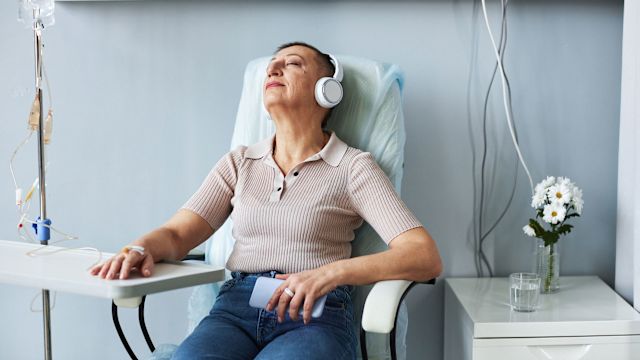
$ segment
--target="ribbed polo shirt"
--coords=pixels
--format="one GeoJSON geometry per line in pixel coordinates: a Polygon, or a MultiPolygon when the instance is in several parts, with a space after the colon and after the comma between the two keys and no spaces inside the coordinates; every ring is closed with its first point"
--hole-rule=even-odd
{"type": "Polygon", "coordinates": [[[392,184],[371,154],[349,146],[332,133],[328,142],[321,151],[292,168],[287,174],[283,174],[273,159],[274,136],[250,146],[241,146],[225,155],[213,168],[197,191],[182,208],[197,213],[216,231],[230,215],[233,222],[232,234],[236,243],[225,267],[232,271],[257,272],[274,270],[290,273],[313,269],[351,256],[351,242],[354,238],[354,231],[367,221],[386,243],[405,231],[422,226],[396,193],[392,184]]]}

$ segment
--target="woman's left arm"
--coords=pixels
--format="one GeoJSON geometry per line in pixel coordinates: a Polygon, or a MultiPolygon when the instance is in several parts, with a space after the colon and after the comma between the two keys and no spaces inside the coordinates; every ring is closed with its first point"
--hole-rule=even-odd
{"type": "Polygon", "coordinates": [[[369,255],[352,258],[331,263],[320,269],[327,268],[323,271],[334,273],[336,286],[345,284],[356,285],[369,284],[384,280],[394,280],[399,279],[417,281],[426,281],[440,275],[443,267],[436,244],[424,227],[418,227],[400,234],[389,243],[389,250],[369,255]]]}
{"type": "Polygon", "coordinates": [[[340,285],[362,285],[374,283],[379,281],[400,279],[418,281],[425,281],[436,277],[441,274],[443,267],[436,244],[424,227],[417,227],[400,234],[389,243],[389,249],[379,253],[337,261],[315,269],[293,274],[276,275],[278,278],[287,280],[274,293],[267,307],[267,311],[278,305],[278,319],[282,322],[288,304],[290,317],[294,320],[298,319],[299,308],[304,308],[303,318],[306,324],[310,321],[312,309],[316,299],[331,291],[340,285]],[[291,298],[284,291],[285,287],[293,290],[295,295],[291,298]]]}

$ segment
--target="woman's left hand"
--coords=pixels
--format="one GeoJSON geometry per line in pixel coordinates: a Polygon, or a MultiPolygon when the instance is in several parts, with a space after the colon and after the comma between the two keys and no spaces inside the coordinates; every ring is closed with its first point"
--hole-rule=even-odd
{"type": "Polygon", "coordinates": [[[285,312],[289,307],[289,317],[296,322],[299,318],[300,307],[303,309],[303,318],[305,325],[310,322],[314,304],[317,299],[335,289],[338,285],[333,276],[322,268],[304,271],[300,273],[276,275],[276,278],[285,280],[275,291],[268,303],[266,309],[270,311],[277,306],[278,308],[278,321],[281,322],[285,319],[285,312]],[[284,290],[289,288],[289,291],[284,290]]]}

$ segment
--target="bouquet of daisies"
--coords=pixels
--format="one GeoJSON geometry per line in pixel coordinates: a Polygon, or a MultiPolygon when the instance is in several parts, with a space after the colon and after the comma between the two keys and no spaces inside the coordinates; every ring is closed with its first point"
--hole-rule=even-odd
{"type": "Polygon", "coordinates": [[[531,206],[536,210],[536,219],[531,219],[528,224],[523,227],[523,230],[526,235],[543,239],[545,247],[556,243],[561,235],[569,233],[573,226],[565,223],[569,218],[581,216],[583,207],[582,190],[575,185],[569,178],[561,177],[557,178],[550,176],[536,185],[534,194],[532,198],[531,206]],[[536,220],[541,218],[544,223],[548,224],[546,229],[536,220]]]}

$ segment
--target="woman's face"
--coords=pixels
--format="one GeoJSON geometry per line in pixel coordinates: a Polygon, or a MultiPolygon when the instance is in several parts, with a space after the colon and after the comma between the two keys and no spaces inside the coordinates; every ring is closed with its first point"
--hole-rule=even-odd
{"type": "Polygon", "coordinates": [[[264,100],[264,105],[270,113],[278,107],[292,108],[299,107],[318,106],[315,100],[314,90],[316,82],[324,75],[317,58],[316,54],[313,50],[303,46],[292,46],[281,50],[273,57],[267,68],[267,72],[263,90],[264,100]]]}

